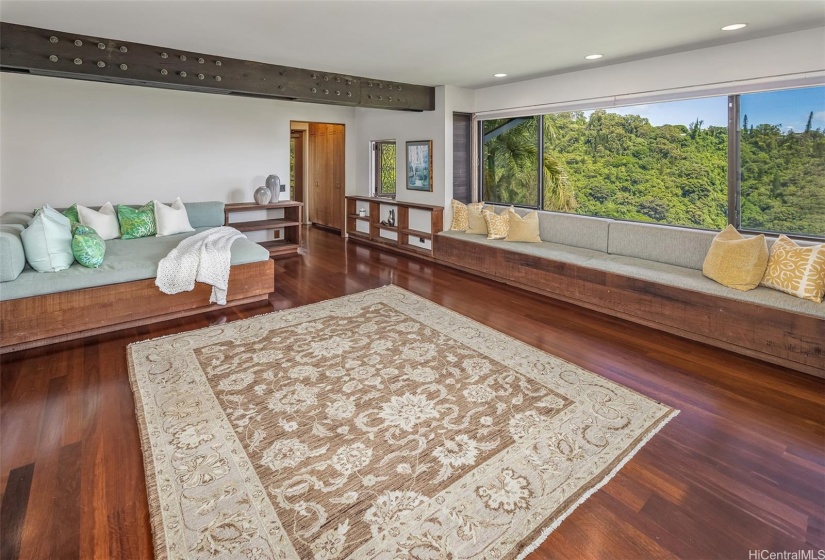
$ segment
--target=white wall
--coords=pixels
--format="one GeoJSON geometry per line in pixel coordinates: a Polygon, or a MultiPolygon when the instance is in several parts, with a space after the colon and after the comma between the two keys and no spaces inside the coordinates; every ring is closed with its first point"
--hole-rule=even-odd
{"type": "MultiPolygon", "coordinates": [[[[395,140],[397,147],[396,167],[397,171],[396,199],[400,201],[446,206],[445,223],[449,223],[449,203],[452,196],[452,116],[453,112],[474,112],[474,91],[450,86],[436,87],[435,111],[425,112],[400,112],[372,109],[356,109],[356,142],[355,159],[356,173],[355,188],[347,194],[368,195],[371,175],[370,154],[370,142],[378,140],[395,140]],[[433,140],[433,192],[410,190],[406,189],[406,141],[433,140]]],[[[413,223],[414,218],[411,214],[411,227],[427,230],[429,225],[413,223]]]]}
{"type": "Polygon", "coordinates": [[[655,92],[673,88],[681,88],[825,70],[825,28],[814,29],[647,59],[475,90],[475,111],[481,112],[648,92],[655,92]]]}
{"type": "MultiPolygon", "coordinates": [[[[346,153],[355,154],[354,109],[324,105],[235,97],[4,73],[0,79],[0,211],[29,210],[47,203],[60,208],[76,202],[86,205],[99,205],[109,200],[116,204],[142,204],[151,199],[169,201],[180,195],[185,201],[218,200],[228,202],[251,201],[254,188],[263,184],[267,174],[274,173],[289,182],[289,120],[343,123],[347,126],[346,153]]],[[[349,160],[346,169],[346,188],[354,188],[356,170],[349,160]]]]}

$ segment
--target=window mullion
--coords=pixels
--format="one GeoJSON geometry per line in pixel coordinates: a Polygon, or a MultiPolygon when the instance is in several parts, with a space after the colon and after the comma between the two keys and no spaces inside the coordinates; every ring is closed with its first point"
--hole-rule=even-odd
{"type": "Polygon", "coordinates": [[[728,168],[728,197],[727,222],[737,228],[741,228],[741,196],[740,141],[740,95],[729,95],[728,100],[728,152],[727,156],[728,168]]]}
{"type": "Polygon", "coordinates": [[[538,186],[537,209],[544,209],[544,172],[543,174],[544,166],[544,128],[543,124],[544,120],[544,115],[538,115],[538,132],[537,136],[538,140],[538,186]]]}

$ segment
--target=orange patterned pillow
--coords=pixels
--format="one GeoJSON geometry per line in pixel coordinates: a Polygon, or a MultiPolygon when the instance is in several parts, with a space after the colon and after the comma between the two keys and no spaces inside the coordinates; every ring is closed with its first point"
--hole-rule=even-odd
{"type": "Polygon", "coordinates": [[[761,283],[764,286],[788,293],[797,297],[821,303],[825,292],[825,245],[822,244],[804,247],[800,246],[784,235],[780,235],[771,250],[766,271],[761,283]]]}

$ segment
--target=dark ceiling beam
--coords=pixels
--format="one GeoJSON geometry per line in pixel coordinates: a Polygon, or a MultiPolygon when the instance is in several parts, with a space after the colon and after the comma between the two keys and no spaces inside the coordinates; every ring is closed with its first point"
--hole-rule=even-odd
{"type": "Polygon", "coordinates": [[[260,97],[359,107],[415,111],[429,111],[435,109],[435,91],[432,87],[262,63],[176,49],[44,29],[0,22],[0,70],[66,78],[211,93],[260,97]]]}

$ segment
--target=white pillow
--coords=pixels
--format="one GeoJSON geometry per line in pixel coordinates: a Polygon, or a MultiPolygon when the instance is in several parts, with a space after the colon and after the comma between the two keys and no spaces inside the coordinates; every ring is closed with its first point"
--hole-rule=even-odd
{"type": "Polygon", "coordinates": [[[39,272],[55,272],[68,269],[74,261],[72,250],[72,235],[69,219],[46,204],[34,217],[27,228],[22,231],[20,235],[26,259],[33,269],[39,272]]]}
{"type": "Polygon", "coordinates": [[[103,240],[108,240],[121,237],[120,227],[115,209],[111,203],[107,202],[97,211],[78,204],[77,207],[78,214],[81,224],[94,229],[103,240]]]}
{"type": "Polygon", "coordinates": [[[157,231],[156,236],[166,236],[181,233],[194,231],[189,221],[187,212],[179,196],[171,206],[167,206],[154,199],[154,208],[157,231]]]}

